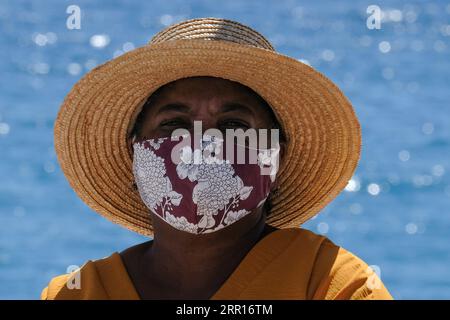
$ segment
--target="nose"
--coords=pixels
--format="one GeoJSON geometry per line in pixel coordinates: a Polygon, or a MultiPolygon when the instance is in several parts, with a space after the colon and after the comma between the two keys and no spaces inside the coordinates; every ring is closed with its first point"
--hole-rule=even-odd
{"type": "Polygon", "coordinates": [[[199,121],[201,123],[201,127],[202,133],[208,129],[217,128],[217,121],[216,117],[212,116],[202,116],[204,117],[194,118],[193,121],[193,126],[197,124],[195,123],[196,121],[198,125],[199,121]]]}
{"type": "Polygon", "coordinates": [[[192,116],[192,125],[194,125],[194,121],[201,121],[202,128],[203,132],[209,129],[216,128],[217,130],[217,125],[218,113],[220,109],[220,103],[219,99],[211,98],[213,99],[206,99],[202,101],[198,101],[196,105],[195,111],[192,116]]]}

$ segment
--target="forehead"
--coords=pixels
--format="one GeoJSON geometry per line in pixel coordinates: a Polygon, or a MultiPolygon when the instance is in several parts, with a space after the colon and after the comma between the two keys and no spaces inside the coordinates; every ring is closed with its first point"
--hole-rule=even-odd
{"type": "Polygon", "coordinates": [[[156,91],[152,98],[153,102],[169,100],[178,100],[182,99],[187,101],[194,100],[239,100],[243,102],[260,104],[264,102],[262,98],[255,92],[251,89],[237,82],[221,78],[204,76],[202,77],[193,77],[180,79],[165,85],[156,91]]]}

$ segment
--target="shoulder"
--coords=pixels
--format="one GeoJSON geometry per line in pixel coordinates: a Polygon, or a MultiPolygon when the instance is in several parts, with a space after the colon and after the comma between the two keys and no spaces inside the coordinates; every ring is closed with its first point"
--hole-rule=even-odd
{"type": "Polygon", "coordinates": [[[72,271],[74,272],[59,275],[51,279],[46,287],[42,290],[41,295],[41,300],[78,299],[83,299],[83,294],[85,294],[86,290],[81,291],[81,279],[87,277],[92,278],[95,274],[93,266],[93,261],[89,260],[81,267],[72,271]]]}
{"type": "Polygon", "coordinates": [[[51,279],[47,286],[42,291],[40,296],[42,301],[43,300],[54,300],[58,294],[63,288],[66,284],[69,279],[70,275],[71,274],[62,274],[51,279]]]}
{"type": "Polygon", "coordinates": [[[282,238],[289,238],[289,245],[286,250],[291,259],[297,256],[304,271],[309,274],[309,282],[307,290],[307,296],[311,299],[392,299],[390,294],[373,268],[356,255],[342,247],[338,246],[326,237],[305,229],[299,228],[289,228],[278,235],[282,238]]]}
{"type": "Polygon", "coordinates": [[[122,294],[132,296],[135,292],[129,281],[127,274],[120,257],[118,253],[116,252],[107,257],[95,260],[88,260],[83,266],[71,273],[63,274],[55,277],[50,280],[46,288],[41,291],[41,300],[72,300],[95,299],[110,299],[122,294]]]}

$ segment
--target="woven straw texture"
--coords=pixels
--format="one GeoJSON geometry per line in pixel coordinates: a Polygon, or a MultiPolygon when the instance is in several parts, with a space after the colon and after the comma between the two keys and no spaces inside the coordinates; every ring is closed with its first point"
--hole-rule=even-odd
{"type": "Polygon", "coordinates": [[[82,200],[91,208],[108,219],[138,233],[149,236],[153,235],[149,211],[142,201],[137,190],[133,188],[132,153],[126,141],[136,118],[147,98],[162,85],[185,77],[202,76],[214,76],[239,82],[251,88],[271,105],[286,134],[288,142],[286,153],[278,174],[279,190],[272,199],[273,206],[266,223],[279,228],[298,226],[316,214],[342,191],[353,174],[360,156],[361,140],[360,126],[350,103],[337,86],[319,72],[295,59],[277,53],[272,46],[262,35],[248,27],[230,20],[210,18],[188,20],[171,26],[155,35],[148,44],[124,54],[93,69],[77,82],[65,98],[55,121],[54,140],[58,161],[71,186],[82,200]]]}

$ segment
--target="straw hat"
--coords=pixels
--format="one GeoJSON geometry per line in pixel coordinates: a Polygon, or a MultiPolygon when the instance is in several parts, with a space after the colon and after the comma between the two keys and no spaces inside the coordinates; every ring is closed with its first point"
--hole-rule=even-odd
{"type": "Polygon", "coordinates": [[[138,233],[151,236],[153,232],[149,211],[133,187],[132,152],[127,144],[127,138],[144,103],[153,92],[163,85],[181,78],[197,76],[214,76],[239,82],[251,88],[269,103],[285,132],[288,142],[284,160],[278,173],[279,190],[272,199],[272,208],[266,223],[279,228],[298,226],[316,214],[342,191],[351,177],[359,161],[361,139],[359,122],[350,103],[337,86],[319,72],[295,59],[277,53],[269,42],[262,35],[250,28],[234,21],[212,18],[188,20],[171,26],[155,35],[148,44],[126,53],[95,68],[85,75],[73,87],[64,100],[56,119],[54,130],[54,141],[58,161],[71,186],[83,201],[94,210],[108,219],[138,233]]]}

